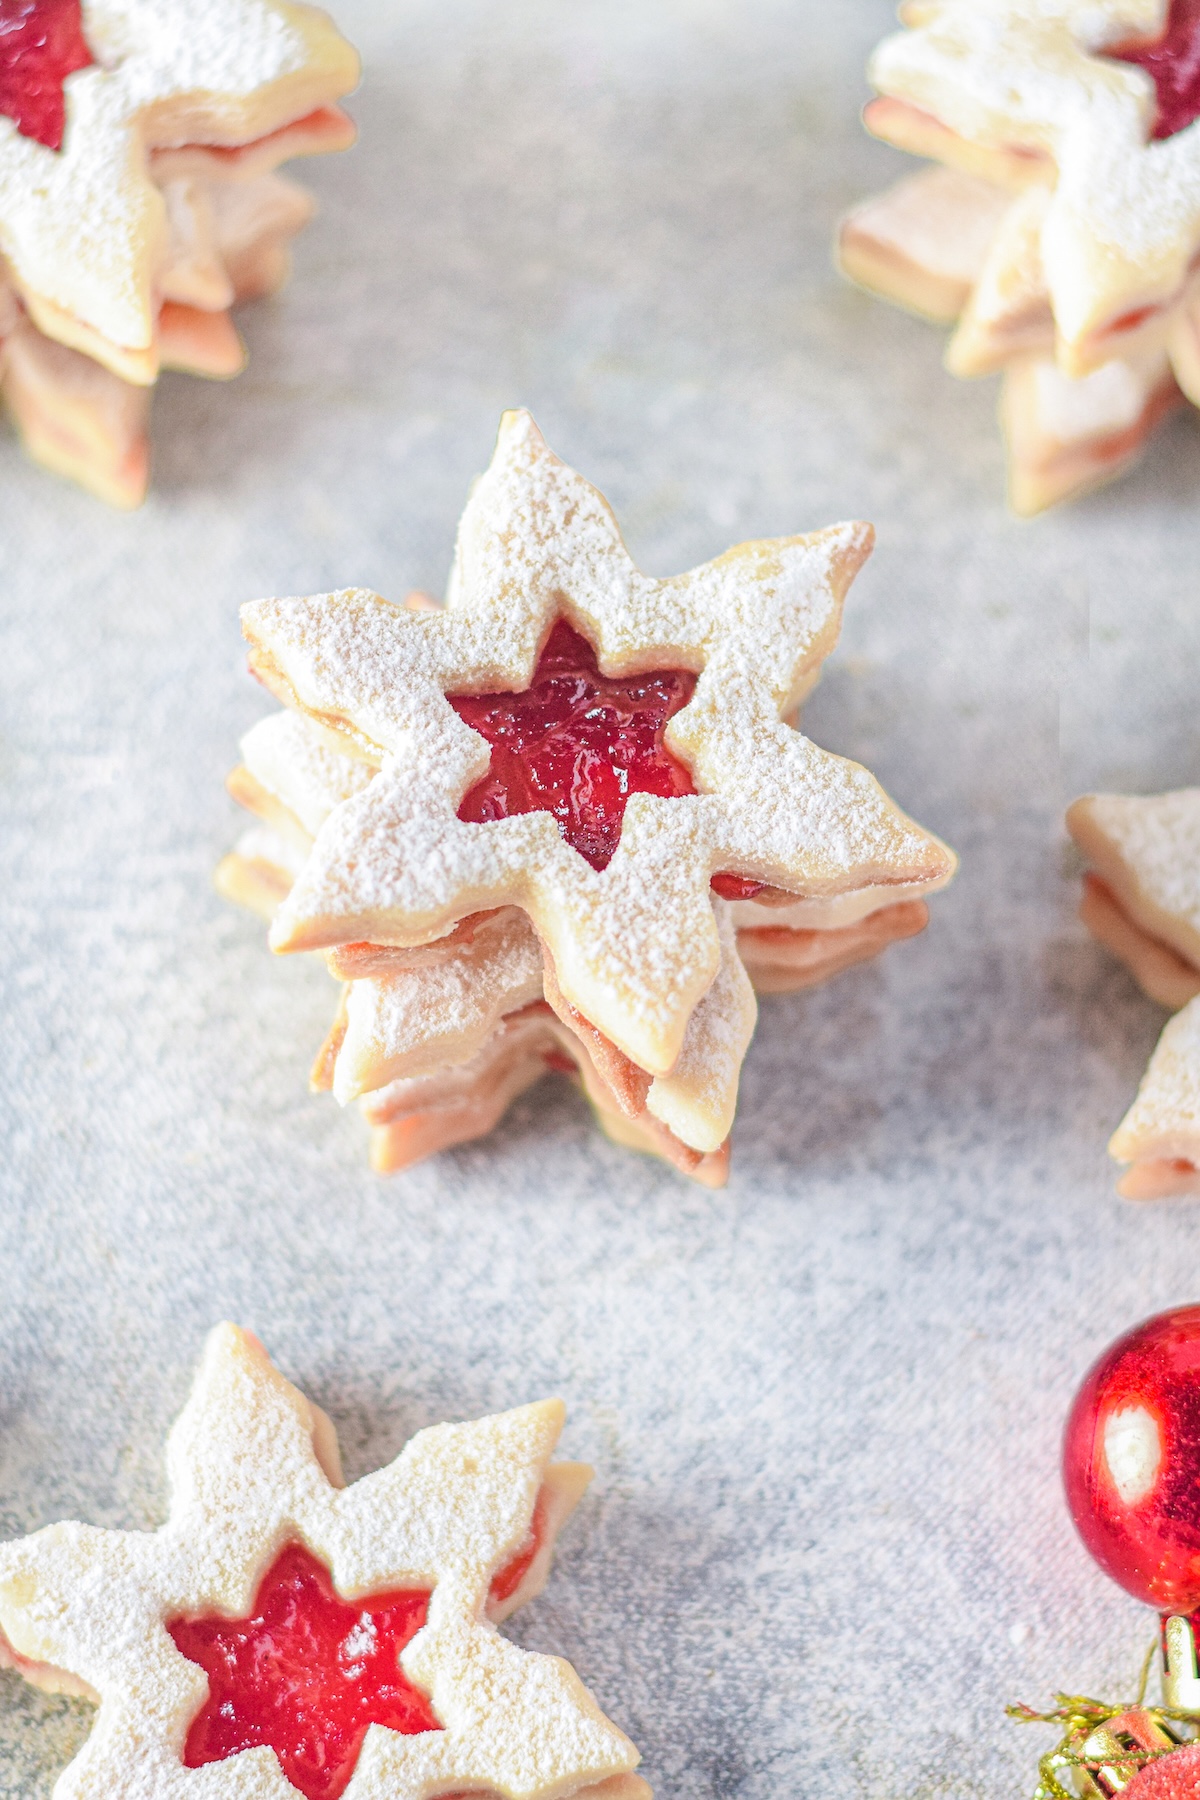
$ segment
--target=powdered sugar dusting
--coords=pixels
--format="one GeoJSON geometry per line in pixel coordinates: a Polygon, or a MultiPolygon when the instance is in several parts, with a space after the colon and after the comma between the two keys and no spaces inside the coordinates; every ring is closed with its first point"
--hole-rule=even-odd
{"type": "Polygon", "coordinates": [[[741,1066],[758,1018],[754,993],[737,952],[733,919],[728,904],[714,897],[713,903],[721,947],[721,963],[714,981],[691,1015],[678,1061],[669,1076],[659,1076],[651,1085],[647,1099],[647,1110],[692,1149],[702,1152],[716,1151],[728,1136],[734,1121],[741,1066]]]}
{"type": "Polygon", "coordinates": [[[1200,787],[1145,797],[1098,795],[1085,802],[1094,829],[1107,839],[1140,892],[1152,907],[1179,920],[1200,938],[1200,787]]]}
{"type": "Polygon", "coordinates": [[[261,784],[293,814],[310,836],[314,836],[336,806],[363,790],[374,777],[375,769],[336,750],[322,730],[302,714],[283,711],[259,721],[241,740],[243,762],[261,784]]]}
{"type": "Polygon", "coordinates": [[[303,865],[304,853],[279,832],[258,825],[240,833],[236,847],[236,855],[247,862],[260,862],[278,870],[281,876],[293,879],[303,865]]]}
{"type": "MultiPolygon", "coordinates": [[[[355,980],[348,961],[344,1008],[345,1029],[333,1064],[332,1089],[340,1104],[384,1089],[433,1107],[464,1089],[464,1065],[476,1064],[475,1079],[490,1083],[495,1063],[528,1055],[526,1037],[511,1031],[511,1016],[543,998],[543,951],[527,916],[514,907],[467,922],[449,938],[406,951],[377,950],[372,959],[386,966],[355,980]]],[[[675,1069],[651,1083],[647,1108],[685,1144],[703,1153],[720,1148],[733,1124],[741,1065],[756,1023],[756,1001],[736,949],[736,922],[741,911],[760,927],[765,916],[759,906],[730,904],[714,896],[711,901],[719,936],[721,960],[716,977],[690,1017],[675,1069]]],[[[306,800],[327,809],[330,796],[372,778],[372,770],[330,746],[323,731],[303,715],[283,712],[261,721],[241,741],[246,766],[297,817],[306,800]],[[287,758],[294,752],[304,776],[293,773],[287,758]]],[[[241,835],[237,857],[271,865],[288,884],[303,865],[305,851],[273,831],[258,827],[241,835]]],[[[811,906],[871,904],[870,894],[830,903],[798,903],[811,906]]],[[[556,1020],[545,1018],[545,1030],[555,1039],[562,1037],[556,1020]]],[[[789,908],[773,908],[771,922],[782,923],[789,908]]],[[[582,1053],[572,1039],[567,1050],[582,1053]]]]}
{"type": "MultiPolygon", "coordinates": [[[[481,1075],[490,1072],[494,1044],[509,1043],[512,1054],[522,1054],[525,1046],[506,1031],[508,1017],[543,997],[542,952],[536,936],[522,914],[512,910],[478,928],[471,943],[437,960],[423,954],[397,973],[350,982],[347,998],[347,1029],[334,1071],[334,1095],[344,1103],[369,1091],[451,1075],[449,1083],[423,1088],[421,1099],[430,1106],[458,1088],[457,1071],[478,1059],[481,1075]]],[[[718,1149],[732,1129],[741,1065],[754,1030],[757,1010],[752,988],[739,959],[729,906],[714,898],[721,952],[718,975],[691,1015],[676,1068],[650,1084],[647,1109],[687,1145],[703,1153],[718,1149]]],[[[562,1037],[556,1021],[546,1020],[547,1030],[562,1037]]]]}
{"type": "Polygon", "coordinates": [[[602,1714],[567,1663],[526,1652],[501,1637],[483,1617],[492,1574],[526,1540],[536,1497],[563,1420],[561,1403],[549,1401],[469,1424],[438,1426],[418,1433],[389,1467],[341,1491],[330,1484],[313,1448],[317,1415],[246,1334],[224,1325],[212,1333],[195,1389],[169,1440],[172,1515],[157,1533],[101,1531],[59,1524],[0,1548],[0,1625],[18,1653],[78,1675],[103,1696],[96,1727],[59,1785],[61,1792],[121,1794],[128,1800],[186,1800],[201,1790],[213,1800],[286,1800],[294,1794],[269,1749],[253,1750],[205,1768],[201,1777],[182,1766],[179,1744],[207,1689],[203,1673],[179,1653],[161,1626],[172,1615],[219,1610],[243,1617],[263,1571],[283,1543],[297,1537],[330,1566],[337,1588],[348,1598],[403,1585],[433,1585],[427,1624],[403,1653],[404,1672],[428,1692],[444,1730],[405,1737],[377,1726],[370,1731],[352,1783],[361,1800],[479,1787],[521,1800],[548,1800],[636,1767],[637,1751],[602,1714]]]}
{"type": "Polygon", "coordinates": [[[884,40],[871,62],[871,80],[880,91],[932,114],[966,140],[991,148],[1027,147],[1050,153],[1058,173],[1043,231],[1042,247],[1055,318],[1067,345],[1078,343],[1132,306],[1177,300],[1200,237],[1200,121],[1162,141],[1149,141],[1155,106],[1153,83],[1143,70],[1098,53],[1132,36],[1151,38],[1165,25],[1166,0],[932,0],[921,7],[915,27],[884,40]]]}
{"type": "Polygon", "coordinates": [[[308,948],[358,940],[417,945],[471,912],[510,904],[524,908],[552,952],[563,993],[643,1069],[665,1075],[677,1062],[690,1014],[715,977],[721,954],[707,887],[712,873],[728,868],[801,894],[836,895],[879,884],[940,883],[954,870],[952,854],[898,811],[863,769],[817,749],[780,722],[836,641],[842,595],[871,545],[869,528],[846,524],[806,537],[746,545],[685,576],[655,582],[634,569],[603,497],[549,452],[526,414],[508,414],[491,468],[475,487],[461,524],[447,611],[412,615],[362,591],[252,604],[242,612],[257,668],[280,694],[328,724],[344,722],[354,741],[383,762],[379,777],[330,815],[272,933],[276,948],[308,948]],[[699,795],[677,800],[632,796],[617,853],[604,871],[594,870],[564,842],[549,814],[535,813],[480,826],[456,819],[457,802],[488,765],[488,746],[456,717],[445,693],[527,687],[541,643],[560,612],[592,639],[607,674],[672,665],[700,671],[693,702],[673,718],[665,741],[691,764],[699,795]]]}
{"type": "Polygon", "coordinates": [[[471,1059],[495,1030],[504,1016],[543,998],[543,961],[540,943],[524,915],[511,908],[480,924],[469,943],[442,957],[425,956],[391,974],[350,982],[347,998],[347,1031],[335,1066],[333,1092],[341,1104],[400,1078],[416,1078],[471,1059]]]}
{"type": "Polygon", "coordinates": [[[176,0],[87,0],[83,27],[96,62],[66,80],[67,125],[60,153],[20,135],[12,121],[0,117],[0,245],[22,290],[116,346],[143,351],[152,343],[155,274],[167,248],[163,204],[148,172],[147,150],[193,140],[235,145],[262,135],[347,92],[357,75],[354,55],[323,15],[276,0],[207,0],[199,8],[176,0]]]}
{"type": "Polygon", "coordinates": [[[1121,1163],[1135,1163],[1145,1159],[1188,1159],[1200,1166],[1200,996],[1168,1022],[1145,1073],[1136,1098],[1109,1145],[1111,1155],[1121,1163]]]}

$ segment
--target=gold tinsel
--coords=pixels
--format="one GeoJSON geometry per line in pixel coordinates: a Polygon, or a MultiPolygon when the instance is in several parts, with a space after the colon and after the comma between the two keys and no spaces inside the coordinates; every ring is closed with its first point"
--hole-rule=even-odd
{"type": "Polygon", "coordinates": [[[1056,1694],[1056,1707],[1044,1713],[1020,1703],[1006,1707],[1008,1716],[1020,1722],[1060,1725],[1064,1730],[1058,1744],[1039,1760],[1039,1782],[1030,1800],[1079,1800],[1078,1792],[1063,1785],[1059,1773],[1081,1770],[1094,1777],[1101,1767],[1113,1770],[1126,1783],[1145,1765],[1166,1756],[1193,1739],[1180,1733],[1179,1726],[1200,1726],[1200,1712],[1145,1705],[1145,1695],[1151,1664],[1159,1644],[1153,1641],[1143,1663],[1136,1700],[1110,1703],[1082,1695],[1056,1694]],[[1137,1708],[1175,1741],[1161,1749],[1123,1748],[1119,1754],[1086,1755],[1082,1749],[1093,1732],[1113,1719],[1137,1708]]]}

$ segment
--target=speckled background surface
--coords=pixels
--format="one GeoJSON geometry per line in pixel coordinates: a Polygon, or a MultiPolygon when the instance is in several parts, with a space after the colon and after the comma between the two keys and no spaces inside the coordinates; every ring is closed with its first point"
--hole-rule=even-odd
{"type": "MultiPolygon", "coordinates": [[[[566,1448],[599,1469],[545,1597],[514,1625],[523,1642],[567,1654],[639,1745],[662,1800],[1023,1795],[1044,1736],[1004,1720],[1005,1700],[1130,1685],[1153,1622],[1095,1572],[1072,1537],[1057,1488],[1057,1431],[1075,1381],[1106,1339],[1152,1309],[1200,1294],[1200,1208],[1123,1206],[1103,1151],[1164,1019],[1077,927],[1062,803],[1092,784],[1144,790],[1196,780],[1200,437],[1194,418],[1173,421],[1132,480],[1067,512],[1027,525],[1005,516],[993,390],[942,375],[938,334],[841,285],[827,251],[837,213],[902,165],[859,131],[865,54],[890,21],[884,0],[349,0],[339,14],[367,57],[358,150],[306,170],[323,203],[286,296],[246,317],[252,369],[228,388],[167,377],[156,405],[156,492],[140,515],[121,518],[26,465],[9,437],[0,441],[0,775],[3,779],[0,1530],[10,1534],[61,1516],[149,1527],[164,1509],[161,1448],[208,1325],[226,1314],[251,1325],[340,1425],[352,1475],[389,1459],[412,1428],[559,1390],[571,1406],[566,1448]],[[304,1085],[334,997],[323,969],[269,956],[261,925],[217,900],[209,873],[238,826],[221,784],[240,732],[266,709],[244,671],[235,607],[242,598],[353,583],[441,588],[468,479],[486,463],[501,407],[530,404],[554,447],[608,492],[644,568],[669,574],[741,540],[863,515],[878,525],[879,551],[851,594],[843,642],[805,716],[817,741],[870,763],[901,803],[961,850],[964,869],[924,938],[812,995],[766,1002],[746,1070],[731,1186],[715,1197],[604,1143],[565,1084],[541,1085],[489,1141],[384,1182],[367,1173],[362,1124],[304,1085]]],[[[0,1679],[0,1796],[43,1800],[89,1715],[0,1679]]]]}

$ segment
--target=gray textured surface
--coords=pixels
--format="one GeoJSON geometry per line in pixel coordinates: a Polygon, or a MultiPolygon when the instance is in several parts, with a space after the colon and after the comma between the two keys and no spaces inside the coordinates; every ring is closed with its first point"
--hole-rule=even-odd
{"type": "MultiPolygon", "coordinates": [[[[1004,516],[993,391],[942,376],[937,334],[839,285],[826,250],[837,212],[901,165],[858,130],[865,53],[890,20],[885,0],[358,0],[340,13],[368,57],[359,150],[308,171],[324,203],[287,296],[247,319],[253,368],[231,388],[168,378],[158,401],[156,494],[138,517],[116,517],[0,449],[0,764],[4,786],[0,1527],[15,1532],[62,1515],[147,1526],[162,1515],[161,1444],[208,1324],[225,1314],[249,1323],[340,1424],[354,1475],[389,1457],[412,1427],[560,1390],[571,1406],[567,1446],[599,1467],[547,1595],[517,1626],[527,1642],[567,1653],[638,1742],[662,1800],[832,1800],[1025,1792],[1040,1738],[1003,1720],[1005,1700],[1131,1679],[1151,1622],[1092,1569],[1067,1528],[1056,1477],[1056,1433],[1076,1377],[1110,1335],[1152,1309],[1197,1295],[1200,1210],[1122,1206],[1103,1153],[1163,1019],[1077,928],[1059,818],[1064,797],[1092,783],[1151,788],[1196,779],[1200,433],[1175,421],[1133,480],[1064,514],[1023,526],[1004,516]],[[468,478],[485,464],[501,406],[529,403],[556,449],[608,491],[643,566],[666,574],[744,539],[865,515],[879,526],[879,551],[852,593],[843,643],[805,717],[817,741],[868,761],[904,805],[961,849],[965,866],[923,939],[811,996],[766,1003],[746,1073],[731,1187],[713,1197],[603,1143],[566,1087],[545,1083],[489,1142],[385,1182],[367,1174],[361,1123],[304,1086],[333,998],[322,970],[270,958],[261,927],[216,900],[209,872],[236,829],[221,783],[239,734],[265,707],[242,669],[238,600],[354,582],[441,587],[468,478]]],[[[0,1796],[43,1800],[87,1713],[0,1681],[0,1796]]]]}

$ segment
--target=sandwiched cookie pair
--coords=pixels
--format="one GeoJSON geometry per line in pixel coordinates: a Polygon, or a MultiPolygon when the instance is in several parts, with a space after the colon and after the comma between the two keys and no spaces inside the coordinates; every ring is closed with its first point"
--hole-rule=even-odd
{"type": "Polygon", "coordinates": [[[586,1465],[550,1460],[565,1419],[561,1401],[545,1401],[472,1422],[433,1426],[417,1433],[392,1464],[346,1487],[332,1422],[274,1368],[255,1336],[226,1324],[211,1333],[193,1391],[167,1442],[170,1516],[157,1531],[104,1530],[66,1521],[0,1546],[0,1660],[46,1691],[83,1697],[99,1707],[90,1736],[54,1786],[59,1800],[385,1800],[651,1800],[631,1741],[606,1718],[568,1662],[519,1648],[496,1628],[546,1584],[557,1534],[593,1475],[586,1465]]]}
{"type": "Polygon", "coordinates": [[[358,58],[321,11],[285,0],[154,0],[23,0],[0,15],[0,392],[31,456],[117,506],[136,506],[147,491],[149,397],[162,368],[224,379],[241,372],[246,352],[230,315],[235,304],[276,291],[288,273],[287,243],[312,215],[308,194],[276,172],[288,159],[346,147],[354,139],[351,123],[335,104],[358,80],[358,58]]]}
{"type": "Polygon", "coordinates": [[[220,867],[220,888],[270,916],[275,950],[320,952],[344,988],[337,1018],[312,1078],[344,1103],[359,1098],[372,1129],[375,1167],[390,1170],[490,1130],[516,1094],[553,1069],[579,1079],[607,1133],[713,1186],[724,1181],[741,1065],[756,1022],[756,993],[804,988],[924,928],[925,896],[951,879],[953,853],[903,815],[862,767],[818,749],[797,729],[796,712],[837,640],[843,596],[873,543],[869,526],[848,523],[807,536],[744,544],[688,574],[655,581],[635,569],[604,497],[550,452],[526,413],[510,413],[464,514],[445,607],[416,595],[402,608],[362,590],[255,603],[242,610],[254,674],[289,708],[249,732],[230,789],[262,822],[220,867]]]}
{"type": "Polygon", "coordinates": [[[1008,447],[1010,500],[1017,513],[1033,513],[1114,477],[1128,467],[1161,417],[1186,400],[1200,404],[1200,72],[1200,10],[1193,0],[909,0],[900,10],[905,29],[879,45],[868,72],[878,95],[863,116],[874,135],[935,163],[851,212],[841,226],[837,250],[843,272],[865,287],[939,323],[955,325],[945,362],[960,377],[1003,372],[1001,416],[1008,447]]]}
{"type": "Polygon", "coordinates": [[[1164,1030],[1132,1106],[1110,1142],[1110,1154],[1128,1167],[1117,1187],[1130,1199],[1153,1199],[1178,1194],[1200,1194],[1200,788],[1145,797],[1090,795],[1077,800],[1067,813],[1067,827],[1088,864],[1080,916],[1094,936],[1124,962],[1149,997],[1176,1013],[1164,1030]]]}

